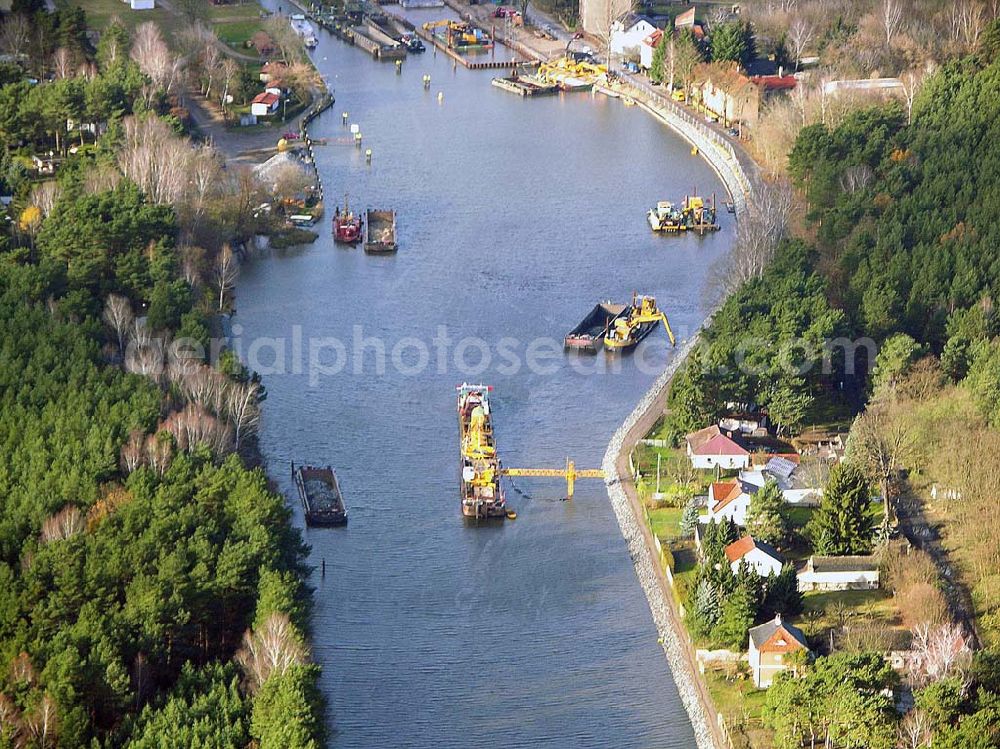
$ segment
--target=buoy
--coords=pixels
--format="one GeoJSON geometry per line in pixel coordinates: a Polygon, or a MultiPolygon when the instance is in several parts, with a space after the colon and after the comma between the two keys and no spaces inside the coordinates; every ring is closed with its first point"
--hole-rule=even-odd
{"type": "Polygon", "coordinates": [[[515,520],[517,518],[517,514],[516,511],[512,510],[508,510],[507,509],[506,514],[507,519],[511,520],[515,520]]]}
{"type": "Polygon", "coordinates": [[[425,89],[429,89],[431,82],[431,77],[428,73],[423,76],[423,85],[425,89]]]}
{"type": "Polygon", "coordinates": [[[697,146],[693,146],[691,150],[691,155],[695,156],[698,155],[698,150],[697,146]]]}
{"type": "Polygon", "coordinates": [[[437,97],[437,98],[439,102],[443,102],[443,100],[444,96],[442,91],[439,91],[437,97]]]}
{"type": "Polygon", "coordinates": [[[362,140],[362,134],[359,132],[355,132],[354,137],[355,141],[355,145],[360,148],[362,140]]]}
{"type": "Polygon", "coordinates": [[[402,60],[396,60],[395,65],[397,74],[401,74],[402,62],[402,60]]]}
{"type": "Polygon", "coordinates": [[[371,165],[372,157],[372,150],[367,148],[365,154],[366,158],[366,162],[371,165]]]}
{"type": "Polygon", "coordinates": [[[349,115],[346,111],[342,113],[342,124],[346,125],[348,120],[349,115]]]}

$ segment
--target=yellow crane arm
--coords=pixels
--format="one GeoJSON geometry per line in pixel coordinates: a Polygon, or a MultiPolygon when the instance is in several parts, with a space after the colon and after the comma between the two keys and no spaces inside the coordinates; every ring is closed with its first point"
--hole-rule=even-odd
{"type": "Polygon", "coordinates": [[[574,493],[575,479],[580,478],[605,478],[605,472],[600,469],[585,469],[577,470],[573,461],[568,460],[565,468],[561,469],[531,468],[501,468],[501,474],[510,476],[565,478],[567,483],[567,499],[572,499],[574,493]]]}
{"type": "Polygon", "coordinates": [[[659,316],[665,328],[669,338],[672,346],[676,346],[675,337],[671,329],[665,314],[661,312],[659,316]]]}

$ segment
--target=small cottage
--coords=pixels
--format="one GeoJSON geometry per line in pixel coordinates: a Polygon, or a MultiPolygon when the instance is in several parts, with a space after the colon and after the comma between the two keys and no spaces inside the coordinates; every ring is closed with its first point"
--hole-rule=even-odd
{"type": "Polygon", "coordinates": [[[703,522],[723,522],[730,519],[738,525],[744,526],[752,495],[757,491],[758,487],[737,479],[728,481],[714,482],[710,485],[708,494],[707,513],[699,518],[703,522]]]}
{"type": "Polygon", "coordinates": [[[653,65],[653,59],[657,46],[662,42],[664,34],[660,29],[656,29],[650,34],[642,40],[639,50],[640,66],[647,70],[651,69],[653,65]]]}
{"type": "Polygon", "coordinates": [[[747,535],[725,547],[724,553],[734,575],[738,574],[742,564],[762,577],[781,574],[780,573],[785,562],[778,552],[770,545],[747,535]]]}
{"type": "Polygon", "coordinates": [[[793,667],[788,661],[788,656],[801,651],[810,652],[807,643],[801,630],[783,621],[779,613],[773,620],[749,629],[749,647],[748,658],[755,687],[766,688],[771,685],[776,675],[793,667]]]}
{"type": "Polygon", "coordinates": [[[251,102],[251,113],[255,116],[267,116],[276,112],[280,102],[280,95],[270,92],[265,91],[257,95],[251,102]]]}
{"type": "Polygon", "coordinates": [[[614,54],[623,56],[636,55],[643,40],[656,30],[656,26],[649,20],[642,17],[633,16],[620,21],[615,21],[611,27],[609,50],[614,54]]]}
{"type": "Polygon", "coordinates": [[[869,556],[843,556],[839,557],[823,556],[812,556],[797,576],[799,591],[833,591],[878,589],[880,580],[879,566],[876,558],[869,556]]]}
{"type": "Polygon", "coordinates": [[[689,434],[685,437],[687,454],[694,468],[699,469],[721,468],[725,470],[746,469],[750,463],[750,452],[734,440],[730,435],[723,433],[719,426],[713,425],[689,434]]]}

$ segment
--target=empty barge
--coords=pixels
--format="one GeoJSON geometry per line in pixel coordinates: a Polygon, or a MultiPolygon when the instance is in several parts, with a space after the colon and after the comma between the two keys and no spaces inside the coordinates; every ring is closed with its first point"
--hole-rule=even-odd
{"type": "Polygon", "coordinates": [[[308,465],[298,466],[292,465],[293,476],[302,504],[307,526],[334,526],[347,524],[348,515],[336,475],[331,466],[317,467],[308,465]]]}
{"type": "Polygon", "coordinates": [[[597,304],[585,318],[564,337],[564,345],[565,349],[573,349],[588,352],[597,352],[604,344],[604,338],[617,319],[628,313],[628,306],[607,301],[597,304]]]}

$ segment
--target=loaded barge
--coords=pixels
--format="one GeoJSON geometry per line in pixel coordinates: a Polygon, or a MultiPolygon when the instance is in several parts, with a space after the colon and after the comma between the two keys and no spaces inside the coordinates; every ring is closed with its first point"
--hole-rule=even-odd
{"type": "Polygon", "coordinates": [[[396,232],[396,221],[395,212],[391,210],[368,209],[366,214],[364,251],[369,254],[389,254],[397,251],[396,232]]]}
{"type": "Polygon", "coordinates": [[[458,387],[458,402],[457,406],[460,438],[460,485],[461,509],[463,516],[477,519],[502,518],[508,516],[504,492],[501,483],[501,469],[496,450],[489,400],[490,386],[463,384],[458,387]]]}
{"type": "Polygon", "coordinates": [[[296,466],[293,462],[292,467],[293,476],[302,504],[307,526],[333,526],[347,524],[348,515],[336,475],[332,467],[296,466]]]}
{"type": "Polygon", "coordinates": [[[634,294],[631,306],[610,325],[604,337],[604,345],[611,352],[626,350],[634,347],[652,332],[660,321],[664,325],[671,343],[675,346],[675,338],[664,313],[658,309],[654,296],[634,294]]]}
{"type": "Polygon", "coordinates": [[[564,348],[596,353],[603,345],[603,340],[616,321],[628,312],[628,306],[607,301],[597,304],[585,318],[564,337],[564,348]]]}

